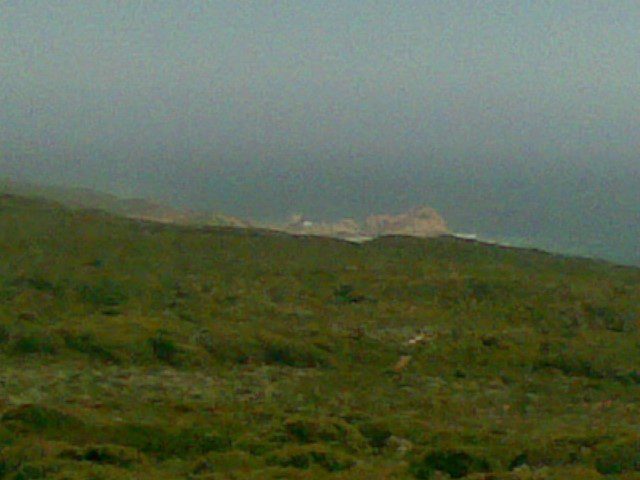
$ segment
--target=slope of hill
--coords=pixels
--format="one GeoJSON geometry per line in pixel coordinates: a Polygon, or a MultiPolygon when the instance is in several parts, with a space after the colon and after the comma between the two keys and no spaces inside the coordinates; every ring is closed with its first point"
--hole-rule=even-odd
{"type": "Polygon", "coordinates": [[[234,217],[212,213],[178,209],[140,198],[123,198],[110,194],[100,192],[86,188],[77,188],[26,183],[3,180],[0,184],[0,192],[10,194],[44,199],[58,202],[70,208],[83,209],[96,209],[126,217],[165,223],[170,223],[186,225],[208,225],[249,227],[248,223],[234,217]]]}
{"type": "Polygon", "coordinates": [[[430,238],[386,237],[361,245],[318,237],[298,237],[267,231],[221,227],[194,228],[121,218],[100,212],[69,209],[54,203],[6,195],[0,198],[0,478],[201,479],[560,479],[639,478],[638,424],[640,270],[528,250],[502,248],[449,237],[430,238]]]}

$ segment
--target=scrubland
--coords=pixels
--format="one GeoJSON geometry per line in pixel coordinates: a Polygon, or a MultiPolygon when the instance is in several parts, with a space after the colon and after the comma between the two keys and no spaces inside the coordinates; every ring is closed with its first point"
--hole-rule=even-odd
{"type": "Polygon", "coordinates": [[[509,249],[446,237],[427,239],[385,237],[361,245],[315,237],[299,237],[260,230],[180,227],[129,220],[94,211],[70,211],[54,203],[5,195],[0,200],[0,479],[425,479],[450,478],[510,480],[541,479],[640,479],[640,270],[584,259],[555,256],[540,251],[509,249]]]}

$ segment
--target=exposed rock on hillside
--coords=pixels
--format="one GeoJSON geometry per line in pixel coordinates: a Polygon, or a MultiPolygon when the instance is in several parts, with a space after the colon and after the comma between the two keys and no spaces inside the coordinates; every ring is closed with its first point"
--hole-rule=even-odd
{"type": "Polygon", "coordinates": [[[350,218],[346,218],[339,221],[332,225],[332,234],[337,236],[341,236],[345,237],[361,235],[361,227],[355,220],[350,218]]]}
{"type": "Polygon", "coordinates": [[[449,232],[444,220],[435,210],[429,207],[418,207],[406,213],[395,215],[375,215],[369,216],[362,225],[352,218],[347,218],[334,223],[321,222],[317,223],[307,219],[298,214],[291,217],[288,223],[279,229],[292,233],[335,237],[349,239],[365,239],[385,235],[405,235],[421,237],[429,237],[441,235],[449,232]]]}
{"type": "Polygon", "coordinates": [[[302,234],[347,238],[361,235],[362,227],[354,219],[346,218],[334,223],[320,222],[315,222],[306,219],[301,215],[297,214],[292,216],[284,227],[275,227],[267,225],[268,228],[273,228],[286,231],[291,233],[302,234]]]}
{"type": "Polygon", "coordinates": [[[422,237],[430,237],[448,233],[447,227],[441,216],[431,207],[420,207],[398,215],[371,215],[362,223],[348,217],[336,222],[315,222],[299,214],[294,215],[283,225],[255,223],[230,216],[207,212],[175,208],[141,198],[124,198],[83,188],[74,188],[29,184],[0,179],[0,193],[49,199],[71,208],[88,209],[97,209],[129,218],[164,223],[199,226],[227,226],[243,228],[259,227],[299,234],[333,237],[359,241],[383,235],[406,235],[422,237]]]}
{"type": "Polygon", "coordinates": [[[367,218],[365,222],[364,233],[371,236],[388,235],[394,234],[399,235],[408,235],[422,237],[427,237],[440,235],[449,232],[444,220],[435,210],[429,207],[420,207],[399,215],[374,215],[367,218]]]}

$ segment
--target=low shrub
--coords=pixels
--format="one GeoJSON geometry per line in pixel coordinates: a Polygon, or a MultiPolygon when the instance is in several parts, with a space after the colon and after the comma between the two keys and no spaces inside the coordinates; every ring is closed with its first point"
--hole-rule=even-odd
{"type": "Polygon", "coordinates": [[[333,292],[334,296],[334,301],[339,304],[348,304],[359,303],[368,299],[365,296],[355,293],[355,289],[352,285],[344,284],[335,288],[333,292]]]}
{"type": "Polygon", "coordinates": [[[602,441],[602,437],[595,435],[579,436],[562,436],[555,438],[540,438],[530,441],[526,450],[514,456],[509,463],[508,469],[513,470],[525,465],[535,468],[563,466],[579,463],[588,463],[585,457],[585,452],[590,452],[593,447],[602,441]]]}
{"type": "Polygon", "coordinates": [[[0,473],[3,478],[11,478],[15,480],[28,480],[45,479],[49,478],[60,470],[60,467],[54,463],[48,461],[36,460],[35,460],[17,464],[13,464],[10,462],[0,462],[0,473]],[[7,475],[12,473],[15,474],[11,477],[7,477],[7,475]]]}
{"type": "Polygon", "coordinates": [[[270,333],[259,335],[259,340],[263,353],[263,359],[266,364],[286,365],[286,366],[306,368],[323,366],[327,365],[328,361],[326,352],[313,345],[300,341],[293,340],[280,335],[270,333]]]}
{"type": "Polygon", "coordinates": [[[242,451],[233,450],[228,452],[212,452],[202,457],[196,461],[193,470],[193,474],[200,475],[215,472],[219,473],[240,470],[245,471],[257,469],[264,465],[262,460],[258,457],[254,456],[242,451]]]}
{"type": "Polygon", "coordinates": [[[266,439],[258,432],[246,432],[234,441],[235,448],[249,453],[254,456],[262,456],[269,452],[278,448],[279,444],[266,439]]]}
{"type": "Polygon", "coordinates": [[[125,303],[128,299],[128,295],[124,286],[112,279],[106,278],[92,285],[81,285],[78,289],[81,299],[85,302],[97,307],[116,307],[125,303]]]}
{"type": "Polygon", "coordinates": [[[58,339],[44,332],[22,334],[16,338],[11,347],[12,353],[20,355],[21,354],[56,354],[59,346],[57,341],[58,339]]]}
{"type": "Polygon", "coordinates": [[[144,462],[145,458],[143,454],[136,449],[119,445],[109,444],[101,444],[97,445],[91,445],[80,448],[69,448],[60,453],[60,457],[71,459],[78,461],[86,461],[99,464],[113,465],[126,468],[130,467],[135,464],[144,462]]]}
{"type": "Polygon", "coordinates": [[[410,466],[410,471],[416,479],[427,480],[433,478],[437,472],[442,472],[447,474],[452,478],[462,478],[474,472],[486,472],[490,471],[490,466],[486,460],[473,456],[466,452],[457,450],[446,450],[442,451],[436,450],[414,459],[410,466]]]}
{"type": "Polygon", "coordinates": [[[194,336],[193,340],[195,344],[201,347],[216,360],[221,362],[246,363],[258,355],[259,347],[256,340],[246,338],[242,339],[235,335],[230,334],[226,332],[213,332],[208,329],[202,329],[194,336]]]}
{"type": "Polygon", "coordinates": [[[1,418],[1,422],[10,428],[14,427],[18,427],[22,430],[38,431],[72,429],[77,428],[82,426],[82,422],[78,419],[70,415],[51,408],[35,405],[23,405],[6,411],[1,418]]]}
{"type": "Polygon", "coordinates": [[[99,344],[94,335],[87,333],[78,335],[70,333],[64,333],[63,337],[67,348],[87,355],[92,358],[103,361],[117,363],[118,359],[111,351],[99,344]]]}
{"type": "Polygon", "coordinates": [[[361,433],[368,442],[370,446],[375,449],[379,450],[385,447],[389,438],[393,435],[386,422],[380,421],[368,421],[358,425],[358,428],[361,433]]]}
{"type": "Polygon", "coordinates": [[[204,454],[213,451],[225,451],[231,448],[232,440],[228,435],[195,428],[173,429],[135,424],[125,424],[105,428],[99,434],[109,443],[115,443],[126,446],[161,459],[175,457],[185,457],[204,454]]]}
{"type": "Polygon", "coordinates": [[[591,302],[584,302],[582,306],[584,314],[587,320],[592,328],[601,328],[615,332],[632,332],[638,329],[635,320],[635,316],[633,311],[628,311],[620,310],[611,305],[591,302]]]}
{"type": "Polygon", "coordinates": [[[288,446],[271,454],[267,458],[267,463],[271,465],[276,465],[284,467],[292,467],[300,469],[307,469],[313,465],[317,465],[331,472],[336,472],[349,469],[356,463],[354,458],[348,455],[323,444],[309,444],[307,445],[296,445],[288,446]]]}
{"type": "Polygon", "coordinates": [[[634,438],[619,441],[614,443],[598,445],[595,456],[595,465],[598,472],[605,475],[620,474],[626,472],[640,472],[640,438],[634,438]]]}
{"type": "Polygon", "coordinates": [[[576,355],[562,354],[557,354],[553,355],[545,355],[533,364],[535,370],[547,368],[551,368],[559,370],[564,374],[568,376],[580,376],[593,379],[601,379],[609,377],[609,372],[603,371],[599,368],[595,366],[591,359],[583,358],[576,355]]]}
{"type": "Polygon", "coordinates": [[[88,447],[83,451],[82,459],[91,462],[103,464],[109,464],[124,467],[129,467],[136,463],[139,463],[142,459],[140,452],[134,449],[117,445],[98,445],[88,447]]]}
{"type": "MultiPolygon", "coordinates": [[[[22,438],[10,446],[0,450],[0,477],[15,480],[24,480],[47,479],[70,480],[93,479],[112,480],[124,478],[131,478],[130,472],[121,469],[108,463],[94,463],[83,457],[83,452],[90,450],[95,447],[77,447],[64,442],[46,441],[33,438],[22,438]]],[[[121,447],[112,446],[108,447],[114,452],[121,451],[121,447]]]]}
{"type": "Polygon", "coordinates": [[[4,325],[0,325],[0,345],[2,345],[6,344],[10,341],[11,337],[11,333],[9,329],[4,325]]]}
{"type": "Polygon", "coordinates": [[[59,293],[60,289],[57,285],[50,281],[41,277],[22,277],[15,279],[12,283],[11,281],[12,286],[19,288],[29,288],[38,291],[42,292],[59,293]]]}
{"type": "Polygon", "coordinates": [[[156,335],[148,340],[148,342],[151,347],[154,356],[159,360],[165,363],[175,366],[179,365],[179,355],[181,351],[175,343],[168,336],[167,332],[161,330],[156,333],[156,335]]]}
{"type": "Polygon", "coordinates": [[[284,426],[287,435],[291,440],[301,443],[328,443],[341,446],[352,452],[356,452],[366,450],[367,446],[367,442],[358,429],[343,420],[336,418],[315,418],[296,416],[286,420],[284,426]]]}

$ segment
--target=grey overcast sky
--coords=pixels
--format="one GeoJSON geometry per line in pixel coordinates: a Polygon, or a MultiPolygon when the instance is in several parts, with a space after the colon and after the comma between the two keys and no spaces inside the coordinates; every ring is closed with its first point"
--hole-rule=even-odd
{"type": "Polygon", "coordinates": [[[586,237],[606,255],[624,236],[625,259],[638,259],[640,151],[640,1],[585,1],[366,1],[56,1],[0,0],[0,143],[0,177],[87,186],[126,195],[149,196],[177,205],[216,210],[256,218],[278,218],[296,211],[325,218],[400,210],[416,204],[430,204],[440,210],[455,229],[492,235],[551,239],[570,243],[586,237]]]}

